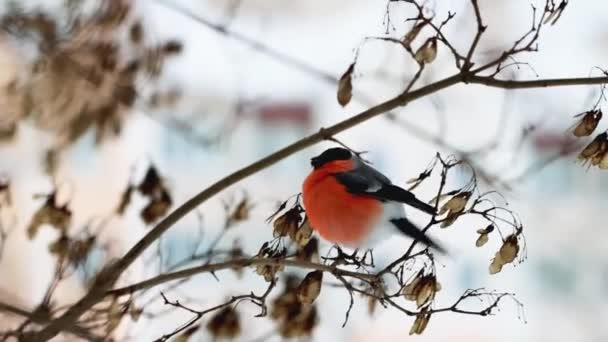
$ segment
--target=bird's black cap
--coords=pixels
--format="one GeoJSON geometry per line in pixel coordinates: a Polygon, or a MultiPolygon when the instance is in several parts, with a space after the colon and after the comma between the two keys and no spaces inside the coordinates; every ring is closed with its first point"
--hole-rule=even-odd
{"type": "Polygon", "coordinates": [[[349,160],[352,156],[351,152],[346,149],[337,147],[335,148],[331,148],[326,150],[319,155],[311,159],[311,165],[316,169],[322,166],[326,163],[338,160],[349,160]]]}

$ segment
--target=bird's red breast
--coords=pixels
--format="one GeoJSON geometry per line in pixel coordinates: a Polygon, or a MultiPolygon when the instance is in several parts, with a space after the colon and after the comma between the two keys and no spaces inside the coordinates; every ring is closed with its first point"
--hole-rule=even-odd
{"type": "Polygon", "coordinates": [[[349,160],[341,160],[328,163],[319,168],[312,171],[303,183],[303,200],[309,222],[314,229],[325,239],[332,242],[352,246],[356,246],[363,242],[378,221],[382,213],[382,204],[375,198],[350,194],[346,189],[332,174],[341,172],[350,171],[353,167],[353,162],[349,160]]]}

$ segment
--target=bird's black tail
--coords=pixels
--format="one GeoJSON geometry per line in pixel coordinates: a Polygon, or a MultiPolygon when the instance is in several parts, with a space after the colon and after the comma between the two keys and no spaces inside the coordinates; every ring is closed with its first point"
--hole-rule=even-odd
{"type": "Polygon", "coordinates": [[[430,238],[419,228],[411,222],[406,218],[399,218],[390,220],[402,233],[410,237],[416,241],[420,241],[426,245],[431,247],[443,254],[447,254],[446,250],[437,243],[430,238]]]}
{"type": "Polygon", "coordinates": [[[422,211],[430,215],[435,215],[436,211],[435,207],[424,202],[415,197],[415,195],[411,192],[394,185],[388,184],[389,185],[384,185],[381,189],[374,193],[377,196],[381,198],[399,202],[406,204],[422,211]]]}

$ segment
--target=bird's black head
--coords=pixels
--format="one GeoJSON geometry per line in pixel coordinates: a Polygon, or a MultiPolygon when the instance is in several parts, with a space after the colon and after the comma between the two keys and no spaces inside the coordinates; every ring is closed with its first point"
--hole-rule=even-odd
{"type": "Polygon", "coordinates": [[[321,154],[311,159],[311,165],[316,169],[320,167],[329,162],[340,160],[348,160],[353,156],[349,150],[342,148],[331,148],[326,150],[321,154]]]}

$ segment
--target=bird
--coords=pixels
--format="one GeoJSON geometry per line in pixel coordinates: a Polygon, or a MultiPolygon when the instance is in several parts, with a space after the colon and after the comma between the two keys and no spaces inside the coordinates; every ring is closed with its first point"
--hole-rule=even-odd
{"type": "Polygon", "coordinates": [[[324,239],[332,243],[348,247],[357,248],[374,246],[394,234],[399,233],[433,248],[444,254],[446,249],[429,237],[418,227],[407,218],[404,204],[431,215],[436,215],[436,208],[420,200],[411,192],[393,184],[386,176],[361,159],[358,155],[345,148],[335,147],[326,150],[318,156],[311,158],[310,162],[313,169],[302,183],[302,200],[310,226],[324,239]]]}

